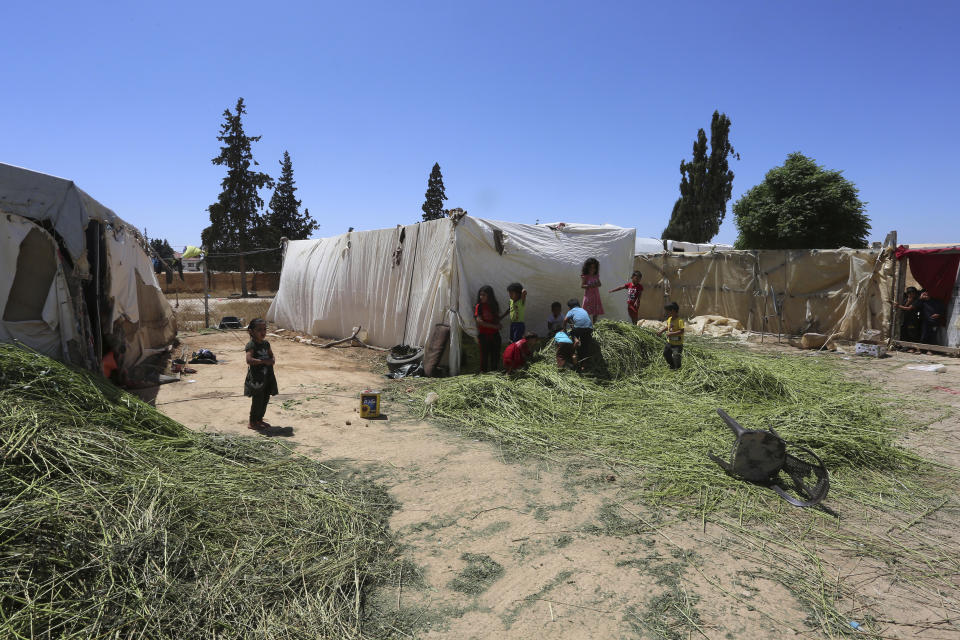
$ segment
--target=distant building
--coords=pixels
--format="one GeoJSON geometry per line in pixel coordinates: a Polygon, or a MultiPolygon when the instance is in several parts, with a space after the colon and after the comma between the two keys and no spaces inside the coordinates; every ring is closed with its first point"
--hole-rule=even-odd
{"type": "Polygon", "coordinates": [[[184,271],[191,271],[196,272],[201,270],[200,265],[202,258],[198,257],[183,259],[182,258],[183,252],[174,251],[174,260],[182,259],[184,271]]]}

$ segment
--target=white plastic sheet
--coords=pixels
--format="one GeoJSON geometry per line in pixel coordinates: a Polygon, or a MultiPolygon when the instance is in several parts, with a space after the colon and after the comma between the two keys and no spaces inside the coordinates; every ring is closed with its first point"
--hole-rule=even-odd
{"type": "MultiPolygon", "coordinates": [[[[58,264],[55,275],[49,287],[40,318],[16,321],[0,321],[0,342],[20,342],[29,347],[59,360],[69,360],[68,342],[77,338],[76,322],[62,265],[58,264]]],[[[8,300],[16,275],[21,243],[31,231],[38,231],[51,246],[51,255],[56,255],[56,243],[50,235],[28,220],[16,215],[4,214],[0,216],[0,320],[4,317],[8,300]]]]}
{"type": "MultiPolygon", "coordinates": [[[[452,325],[452,342],[459,340],[458,326],[470,335],[477,335],[472,312],[480,286],[491,285],[503,311],[507,310],[507,284],[519,281],[528,291],[526,322],[528,330],[544,333],[551,302],[560,301],[565,310],[568,298],[581,299],[580,277],[583,261],[595,256],[600,262],[601,298],[608,318],[627,320],[625,294],[607,294],[607,290],[628,281],[633,267],[634,230],[616,227],[572,224],[530,225],[465,217],[456,222],[446,219],[383,230],[355,232],[331,238],[289,242],[279,288],[267,318],[284,327],[326,337],[347,337],[354,326],[361,325],[368,331],[370,344],[387,347],[402,343],[424,345],[434,324],[446,321],[452,325]]],[[[459,351],[454,343],[451,355],[454,359],[459,351]]],[[[503,336],[509,328],[505,318],[503,336]]]]}
{"type": "Polygon", "coordinates": [[[71,181],[7,164],[0,163],[0,210],[30,219],[49,222],[61,237],[66,248],[74,260],[80,260],[84,252],[84,233],[90,218],[111,224],[123,223],[115,213],[92,198],[71,181]]]}

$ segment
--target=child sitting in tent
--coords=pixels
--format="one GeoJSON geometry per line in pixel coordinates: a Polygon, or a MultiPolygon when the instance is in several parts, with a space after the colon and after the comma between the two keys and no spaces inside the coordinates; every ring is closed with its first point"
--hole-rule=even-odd
{"type": "Polygon", "coordinates": [[[538,340],[537,334],[533,332],[526,332],[522,338],[508,345],[503,354],[503,367],[508,372],[514,371],[523,367],[531,354],[532,349],[536,347],[538,340]]]}
{"type": "Polygon", "coordinates": [[[120,386],[122,382],[121,373],[118,362],[118,350],[116,346],[116,340],[111,336],[103,336],[102,343],[102,370],[103,376],[114,384],[120,386]]]}

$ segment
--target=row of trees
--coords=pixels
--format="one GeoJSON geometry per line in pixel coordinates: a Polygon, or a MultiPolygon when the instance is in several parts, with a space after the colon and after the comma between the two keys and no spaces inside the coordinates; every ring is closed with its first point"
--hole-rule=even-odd
{"type": "MultiPolygon", "coordinates": [[[[739,233],[735,247],[742,249],[866,248],[870,224],[856,186],[838,171],[826,169],[801,153],[791,153],[783,165],[770,170],[763,181],[745,193],[732,207],[739,233]]],[[[667,226],[661,235],[662,239],[709,243],[718,232],[726,214],[727,203],[731,199],[734,174],[729,165],[729,158],[740,159],[729,140],[731,122],[728,116],[715,111],[711,119],[709,147],[704,129],[699,129],[693,148],[692,160],[680,162],[680,196],[675,203],[667,226]]],[[[430,175],[422,209],[424,220],[435,220],[449,215],[442,202],[447,199],[439,164],[434,164],[430,175]]]]}
{"type": "Polygon", "coordinates": [[[226,255],[218,261],[219,268],[237,268],[241,273],[241,294],[247,296],[246,271],[248,266],[266,269],[278,269],[280,264],[279,251],[270,251],[246,256],[246,252],[261,249],[271,250],[278,248],[282,236],[292,240],[308,238],[319,226],[307,209],[300,213],[301,200],[297,199],[293,168],[289,153],[285,150],[280,164],[280,177],[276,181],[268,174],[257,169],[259,165],[253,157],[252,144],[262,138],[245,134],[242,118],[246,111],[242,97],[237,100],[235,111],[226,108],[218,139],[221,143],[219,155],[212,159],[213,164],[226,167],[226,174],[221,183],[221,191],[216,202],[209,206],[210,225],[203,230],[201,235],[202,243],[208,253],[226,255]],[[259,192],[265,188],[275,188],[266,210],[259,192]]]}
{"type": "MultiPolygon", "coordinates": [[[[258,168],[251,146],[262,138],[245,134],[242,119],[246,111],[243,98],[239,98],[234,110],[226,109],[218,138],[221,151],[211,162],[227,169],[217,201],[209,206],[210,225],[202,231],[202,244],[210,254],[225,256],[218,261],[218,267],[240,269],[242,294],[246,295],[246,267],[278,269],[280,257],[275,250],[248,256],[250,250],[277,248],[281,238],[307,239],[319,226],[297,197],[292,162],[286,150],[280,163],[280,177],[276,180],[258,168]],[[275,188],[267,208],[260,192],[263,188],[275,188]]],[[[769,171],[762,182],[745,193],[732,207],[738,231],[737,249],[781,249],[866,247],[870,224],[856,187],[838,171],[826,169],[800,153],[790,154],[784,164],[769,171]]],[[[740,159],[729,140],[731,122],[728,116],[715,111],[711,119],[709,146],[704,128],[698,130],[691,160],[680,162],[680,193],[661,238],[706,243],[718,233],[731,197],[734,174],[729,165],[730,158],[740,159]]],[[[443,218],[452,211],[443,207],[447,199],[439,163],[433,165],[421,209],[423,221],[443,218]]],[[[165,240],[152,240],[154,252],[166,259],[172,257],[172,249],[165,240]]]]}
{"type": "MultiPolygon", "coordinates": [[[[870,227],[857,187],[838,171],[826,169],[801,153],[791,153],[783,165],[770,170],[763,181],[746,192],[732,207],[739,233],[735,246],[739,249],[865,248],[870,227]]],[[[700,128],[693,146],[693,156],[691,162],[681,161],[680,195],[673,208],[669,222],[662,234],[662,239],[707,243],[716,235],[725,216],[727,203],[731,199],[734,174],[727,163],[730,157],[739,158],[729,141],[731,120],[716,110],[712,116],[709,153],[705,131],[700,128]]]]}

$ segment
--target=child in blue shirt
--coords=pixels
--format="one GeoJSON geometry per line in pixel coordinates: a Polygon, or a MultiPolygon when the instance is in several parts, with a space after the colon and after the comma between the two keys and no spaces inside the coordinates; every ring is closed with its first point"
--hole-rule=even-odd
{"type": "Polygon", "coordinates": [[[563,328],[566,329],[568,322],[571,326],[570,335],[580,343],[576,351],[578,361],[582,361],[585,352],[589,352],[592,346],[592,341],[593,323],[590,315],[586,310],[581,307],[579,302],[575,298],[568,300],[568,311],[563,323],[563,328]]]}

